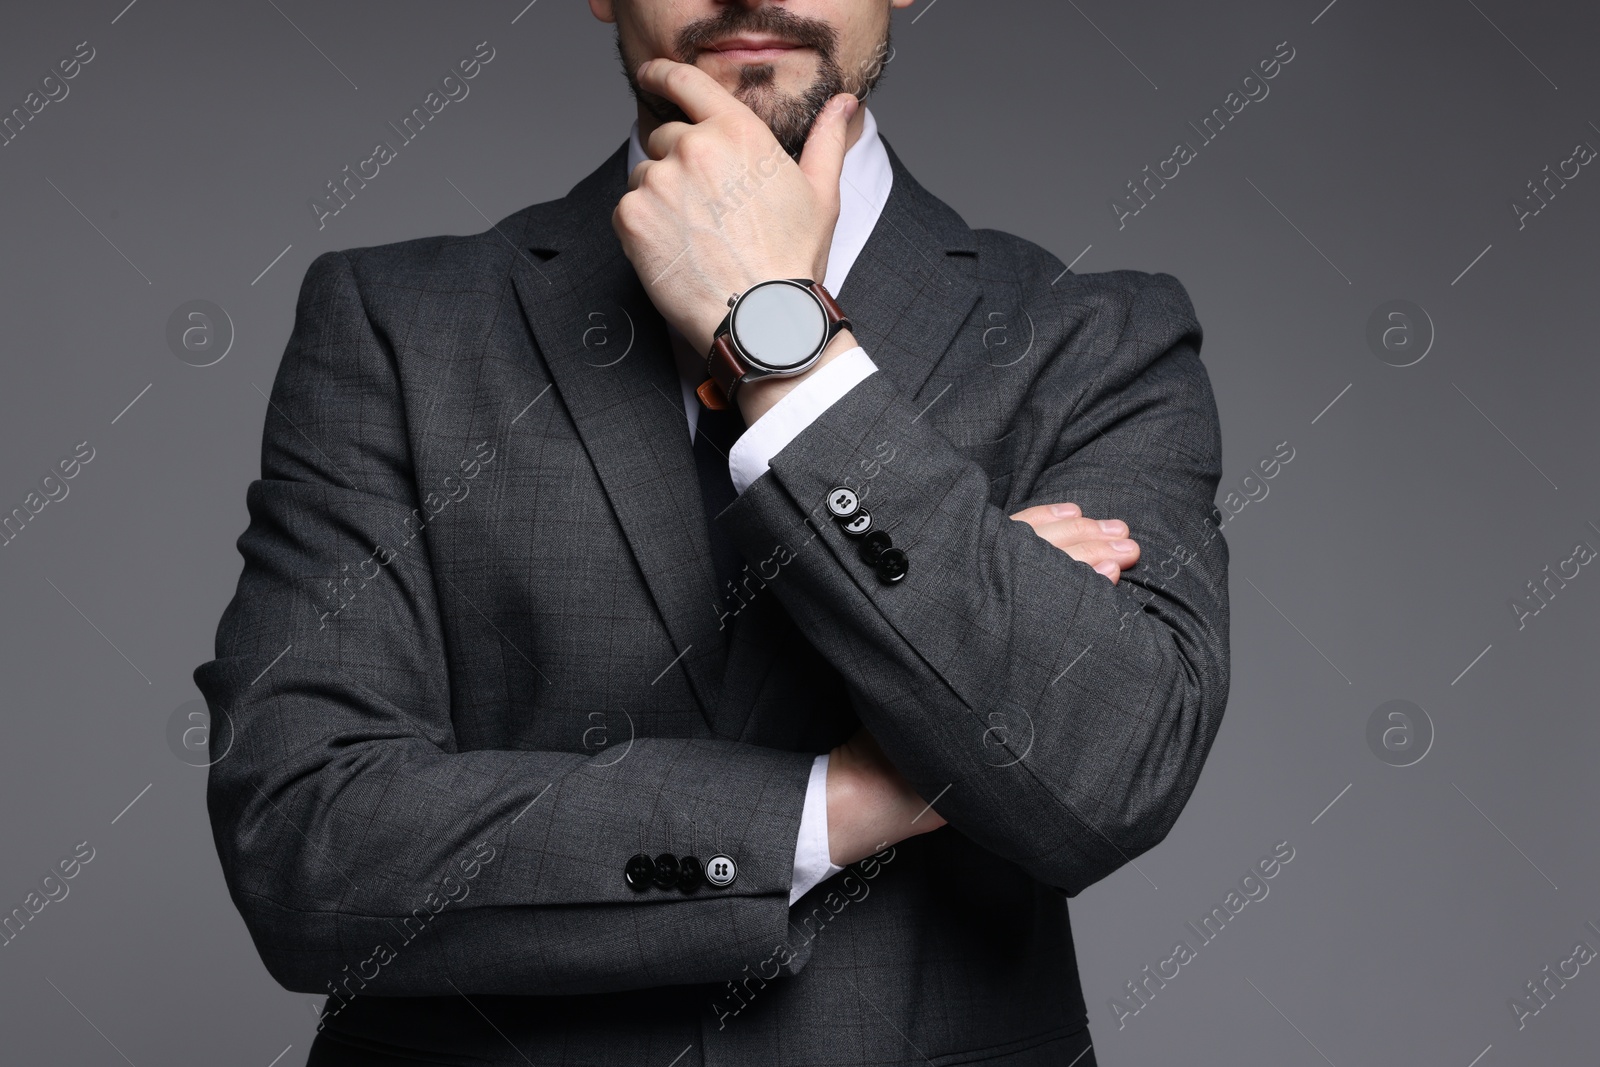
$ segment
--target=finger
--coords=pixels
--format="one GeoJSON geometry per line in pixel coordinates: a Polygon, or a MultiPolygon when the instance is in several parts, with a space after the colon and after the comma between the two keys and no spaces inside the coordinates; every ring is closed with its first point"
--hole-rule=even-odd
{"type": "Polygon", "coordinates": [[[659,58],[648,61],[640,67],[637,73],[637,81],[643,88],[673,101],[696,123],[733,111],[749,111],[746,107],[707,73],[695,66],[659,58]]]}
{"type": "Polygon", "coordinates": [[[657,163],[653,160],[647,159],[637,164],[630,173],[628,185],[630,191],[637,190],[642,182],[646,171],[657,163]]]}
{"type": "Polygon", "coordinates": [[[1062,518],[1077,517],[1082,515],[1081,509],[1074,503],[1064,502],[1056,504],[1032,506],[1009,516],[1012,520],[1023,521],[1035,526],[1062,518]]]}
{"type": "Polygon", "coordinates": [[[848,123],[859,107],[859,100],[851,94],[839,94],[831,99],[818,116],[811,130],[799,161],[800,169],[812,183],[817,192],[830,198],[838,196],[840,176],[847,147],[848,123]]]}
{"type": "Polygon", "coordinates": [[[1110,564],[1120,571],[1128,569],[1135,565],[1140,558],[1141,550],[1137,542],[1126,539],[1081,542],[1065,546],[1064,551],[1073,558],[1104,572],[1101,565],[1110,564]]]}
{"type": "Polygon", "coordinates": [[[679,122],[669,122],[658,127],[650,136],[644,146],[649,159],[658,161],[664,159],[672,150],[685,133],[693,129],[692,124],[679,122]]]}
{"type": "Polygon", "coordinates": [[[1126,537],[1128,533],[1127,525],[1119,520],[1098,520],[1084,517],[1040,521],[1033,526],[1037,534],[1057,547],[1063,549],[1072,544],[1082,542],[1102,541],[1126,537]]]}

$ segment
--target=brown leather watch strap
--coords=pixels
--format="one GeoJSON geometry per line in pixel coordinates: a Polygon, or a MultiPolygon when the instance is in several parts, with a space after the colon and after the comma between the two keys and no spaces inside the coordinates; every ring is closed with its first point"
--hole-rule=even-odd
{"type": "Polygon", "coordinates": [[[737,356],[728,333],[724,332],[716,337],[707,361],[708,378],[697,388],[696,392],[702,403],[710,410],[723,410],[730,406],[735,385],[747,370],[737,356]]]}
{"type": "Polygon", "coordinates": [[[821,282],[812,282],[810,286],[811,292],[818,297],[824,309],[829,328],[829,340],[842,329],[852,329],[852,324],[832,295],[821,282]]]}

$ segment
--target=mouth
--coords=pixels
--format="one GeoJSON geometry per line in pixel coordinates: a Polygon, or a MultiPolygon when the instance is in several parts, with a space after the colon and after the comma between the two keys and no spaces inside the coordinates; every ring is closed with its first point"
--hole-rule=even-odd
{"type": "Polygon", "coordinates": [[[764,35],[740,35],[717,40],[701,49],[701,54],[713,53],[730,62],[738,64],[771,64],[795,52],[804,50],[808,47],[780,37],[764,35]]]}

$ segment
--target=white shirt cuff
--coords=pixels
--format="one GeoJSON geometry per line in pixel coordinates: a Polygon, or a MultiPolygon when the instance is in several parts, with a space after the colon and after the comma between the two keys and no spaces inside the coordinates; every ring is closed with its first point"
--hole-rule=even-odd
{"type": "Polygon", "coordinates": [[[769,469],[770,460],[827,409],[877,368],[863,348],[857,346],[842,353],[794,387],[738,437],[729,454],[729,470],[736,492],[741,493],[769,469]]]}
{"type": "Polygon", "coordinates": [[[829,877],[844,869],[831,863],[827,814],[826,780],[829,756],[823,753],[815,758],[810,772],[796,847],[790,902],[791,907],[806,893],[829,877]]]}

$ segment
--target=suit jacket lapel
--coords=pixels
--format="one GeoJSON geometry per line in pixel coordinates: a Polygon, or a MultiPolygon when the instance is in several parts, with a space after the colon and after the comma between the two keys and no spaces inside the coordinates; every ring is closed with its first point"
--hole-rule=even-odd
{"type": "Polygon", "coordinates": [[[684,670],[712,732],[719,732],[716,713],[727,657],[715,607],[717,596],[705,518],[677,372],[662,318],[651,304],[610,225],[611,212],[626,189],[626,145],[572,191],[550,219],[531,214],[512,267],[515,290],[558,393],[573,420],[673,642],[678,657],[660,667],[684,670]]]}
{"type": "Polygon", "coordinates": [[[974,236],[960,216],[918,184],[885,141],[894,175],[891,193],[875,227],[837,297],[852,320],[855,334],[878,368],[889,375],[912,401],[920,400],[925,385],[953,343],[979,297],[976,264],[977,247],[974,236]]]}

